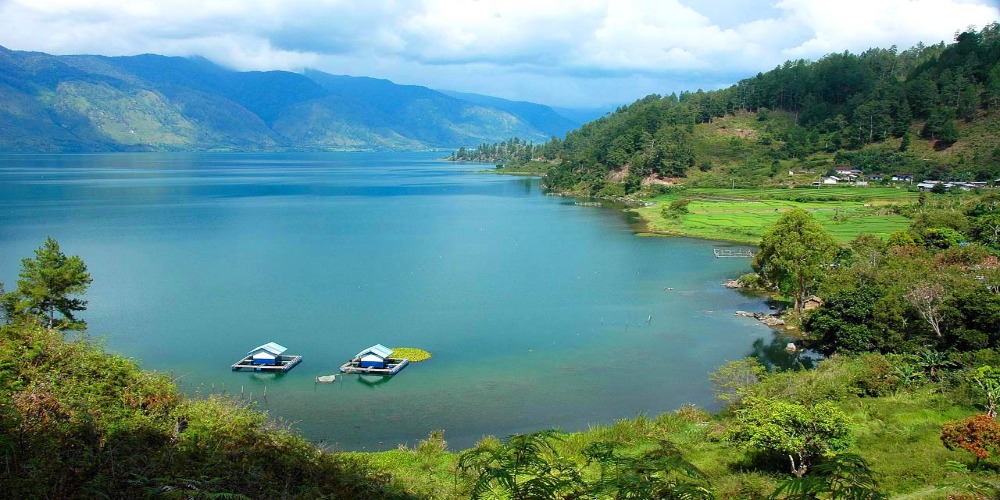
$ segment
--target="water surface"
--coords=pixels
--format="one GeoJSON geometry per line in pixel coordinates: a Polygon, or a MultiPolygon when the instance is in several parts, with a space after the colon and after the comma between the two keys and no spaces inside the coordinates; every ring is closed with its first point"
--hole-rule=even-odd
{"type": "Polygon", "coordinates": [[[325,153],[321,154],[202,154],[0,155],[0,281],[14,285],[21,257],[30,256],[48,234],[56,238],[66,253],[83,257],[94,279],[84,317],[110,350],[139,359],[146,368],[170,372],[188,393],[242,394],[276,417],[291,420],[308,438],[342,449],[378,449],[413,442],[440,428],[453,448],[471,445],[484,434],[504,435],[553,427],[576,431],[642,413],[653,415],[691,403],[714,406],[707,375],[725,361],[748,355],[755,344],[781,342],[755,320],[733,316],[734,310],[765,310],[764,302],[721,287],[723,280],[749,271],[747,259],[714,259],[711,241],[634,237],[621,210],[576,206],[571,198],[544,196],[537,179],[467,173],[476,166],[438,162],[438,154],[325,153]],[[435,358],[413,365],[391,380],[345,376],[333,384],[315,384],[314,376],[332,374],[350,356],[373,343],[428,349],[435,358]],[[287,375],[232,373],[228,366],[250,348],[274,340],[305,360],[287,375]]]}

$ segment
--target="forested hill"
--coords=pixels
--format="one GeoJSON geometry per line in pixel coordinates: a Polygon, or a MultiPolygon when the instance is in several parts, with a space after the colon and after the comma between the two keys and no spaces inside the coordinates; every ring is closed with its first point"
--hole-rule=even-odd
{"type": "Polygon", "coordinates": [[[1000,151],[997,132],[1000,127],[1000,28],[995,22],[978,31],[960,32],[952,44],[920,45],[900,52],[895,48],[829,54],[817,61],[793,60],[722,90],[648,96],[567,134],[565,139],[537,145],[506,142],[464,152],[467,159],[522,163],[529,159],[548,164],[547,183],[553,189],[597,195],[629,194],[657,182],[678,182],[698,186],[754,186],[785,181],[790,170],[819,178],[835,166],[853,166],[870,173],[913,173],[919,178],[992,181],[1000,176],[1000,151]]]}
{"type": "Polygon", "coordinates": [[[126,57],[56,56],[33,52],[11,51],[0,46],[0,151],[17,152],[224,150],[380,150],[448,148],[501,140],[514,136],[541,141],[580,125],[559,116],[547,106],[535,105],[510,108],[511,101],[472,102],[423,87],[398,85],[386,80],[332,75],[313,70],[303,74],[280,71],[236,72],[203,59],[146,55],[126,57]]]}

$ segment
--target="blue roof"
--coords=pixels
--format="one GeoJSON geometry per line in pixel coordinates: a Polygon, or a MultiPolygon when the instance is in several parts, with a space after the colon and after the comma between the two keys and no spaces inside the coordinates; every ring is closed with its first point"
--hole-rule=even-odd
{"type": "Polygon", "coordinates": [[[370,353],[375,354],[383,358],[387,358],[393,353],[392,349],[380,344],[376,344],[358,353],[354,358],[360,358],[370,353]]]}
{"type": "Polygon", "coordinates": [[[256,353],[261,351],[265,351],[273,355],[277,356],[281,354],[287,350],[285,347],[273,342],[269,342],[269,343],[259,346],[253,349],[247,353],[248,355],[256,353]]]}

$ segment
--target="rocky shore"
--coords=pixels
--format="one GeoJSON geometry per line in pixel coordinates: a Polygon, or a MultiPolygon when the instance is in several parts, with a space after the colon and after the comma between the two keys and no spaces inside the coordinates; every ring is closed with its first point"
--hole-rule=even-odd
{"type": "Polygon", "coordinates": [[[785,321],[775,314],[755,313],[744,311],[736,311],[734,315],[746,317],[754,318],[761,322],[767,326],[772,327],[785,326],[785,321]]]}

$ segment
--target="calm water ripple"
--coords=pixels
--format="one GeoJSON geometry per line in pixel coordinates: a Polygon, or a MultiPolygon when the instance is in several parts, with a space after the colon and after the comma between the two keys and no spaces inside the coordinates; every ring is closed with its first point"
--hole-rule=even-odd
{"type": "Polygon", "coordinates": [[[145,368],[171,372],[189,394],[221,393],[250,396],[273,416],[293,422],[307,437],[343,449],[378,449],[413,443],[440,428],[453,448],[471,445],[484,434],[504,435],[553,427],[574,431],[643,413],[653,415],[690,403],[714,407],[707,375],[722,363],[781,342],[756,321],[733,316],[734,310],[765,310],[765,303],[719,286],[726,279],[749,271],[747,259],[714,259],[711,242],[635,237],[620,210],[575,206],[572,199],[544,196],[537,179],[469,174],[471,166],[438,162],[439,153],[328,153],[320,154],[194,154],[0,155],[0,281],[14,285],[21,257],[30,256],[48,234],[58,239],[66,253],[82,256],[94,278],[85,319],[110,350],[141,360],[145,368]],[[412,366],[390,381],[347,376],[332,384],[315,384],[314,376],[332,374],[347,357],[374,343],[428,349],[435,358],[412,366]],[[286,375],[233,373],[228,368],[243,352],[272,340],[305,357],[303,363],[286,375]]]}

